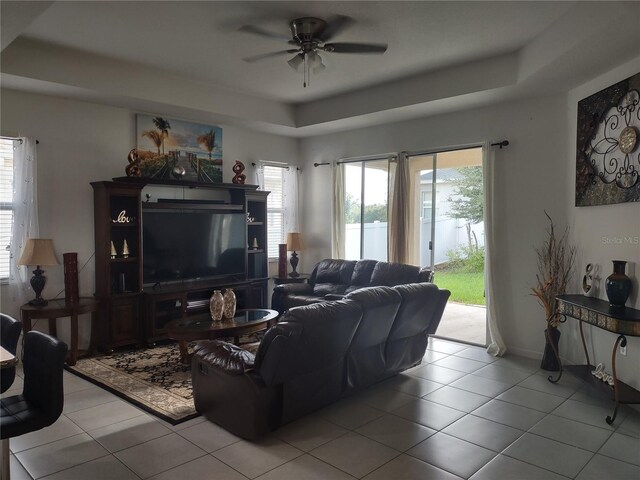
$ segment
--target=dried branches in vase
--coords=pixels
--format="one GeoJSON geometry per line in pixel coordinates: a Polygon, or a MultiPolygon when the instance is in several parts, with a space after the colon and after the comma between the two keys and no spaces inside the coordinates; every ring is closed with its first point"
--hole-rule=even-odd
{"type": "Polygon", "coordinates": [[[554,223],[551,217],[545,212],[550,224],[547,230],[548,236],[542,247],[536,248],[538,272],[536,275],[537,285],[531,288],[533,296],[537,297],[540,304],[545,308],[546,320],[551,327],[557,327],[559,321],[556,298],[559,295],[566,293],[566,288],[575,264],[575,247],[568,244],[569,227],[567,227],[561,237],[557,237],[554,223]]]}
{"type": "Polygon", "coordinates": [[[568,226],[559,238],[556,234],[556,230],[553,219],[545,212],[550,224],[547,230],[548,236],[542,247],[536,248],[538,273],[536,275],[536,286],[531,287],[532,294],[545,309],[547,328],[545,332],[546,343],[541,366],[545,370],[558,371],[560,367],[558,348],[560,333],[557,327],[560,322],[556,297],[565,293],[575,262],[576,251],[574,246],[569,244],[569,231],[568,226]]]}

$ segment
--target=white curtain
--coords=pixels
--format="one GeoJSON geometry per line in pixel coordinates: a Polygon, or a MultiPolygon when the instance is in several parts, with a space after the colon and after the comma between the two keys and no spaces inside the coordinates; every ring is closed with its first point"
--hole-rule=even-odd
{"type": "Polygon", "coordinates": [[[265,190],[264,175],[264,170],[262,162],[259,162],[257,166],[256,164],[255,171],[256,181],[255,181],[258,186],[259,191],[260,190],[265,190]]]}
{"type": "Polygon", "coordinates": [[[483,148],[483,174],[485,205],[484,217],[485,233],[485,289],[487,308],[487,318],[490,341],[486,351],[495,356],[502,356],[506,351],[506,347],[499,330],[500,318],[496,307],[495,282],[497,275],[496,225],[494,216],[495,208],[494,195],[495,181],[494,177],[495,161],[495,155],[493,147],[487,142],[483,148]]]}
{"type": "Polygon", "coordinates": [[[299,216],[298,177],[299,171],[295,166],[291,165],[283,170],[283,188],[284,228],[284,233],[295,232],[300,232],[299,227],[299,216]]]}
{"type": "Polygon", "coordinates": [[[32,297],[29,280],[31,276],[27,266],[18,266],[17,263],[20,258],[27,238],[39,238],[39,231],[37,207],[37,169],[36,142],[34,138],[24,137],[21,142],[16,141],[14,155],[13,214],[12,234],[10,246],[10,260],[9,287],[10,295],[14,305],[21,305],[32,297]]]}
{"type": "Polygon", "coordinates": [[[332,252],[332,258],[341,259],[345,258],[345,225],[344,221],[345,213],[344,209],[345,193],[344,164],[337,164],[333,170],[334,174],[333,185],[334,185],[333,198],[333,217],[332,252]]]}

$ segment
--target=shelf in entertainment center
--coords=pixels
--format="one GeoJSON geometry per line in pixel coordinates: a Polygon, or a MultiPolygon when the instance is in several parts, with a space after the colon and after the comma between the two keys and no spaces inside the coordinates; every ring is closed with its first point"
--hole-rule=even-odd
{"type": "Polygon", "coordinates": [[[231,189],[246,190],[257,190],[258,185],[225,183],[211,183],[183,180],[157,179],[152,178],[130,177],[116,177],[112,179],[115,182],[122,182],[133,183],[141,185],[162,185],[178,187],[196,188],[215,189],[223,189],[227,190],[231,189]]]}
{"type": "Polygon", "coordinates": [[[247,225],[250,226],[260,226],[264,225],[264,222],[248,222],[247,225]]]}
{"type": "Polygon", "coordinates": [[[154,203],[146,202],[142,204],[142,209],[157,209],[165,210],[169,209],[192,210],[216,210],[237,211],[241,211],[244,209],[243,205],[228,204],[220,203],[206,203],[202,204],[198,203],[164,202],[152,202],[154,203]]]}
{"type": "Polygon", "coordinates": [[[127,228],[136,227],[138,226],[137,222],[133,223],[113,223],[113,222],[110,224],[112,228],[127,228]]]}
{"type": "Polygon", "coordinates": [[[115,258],[110,259],[111,262],[116,263],[130,263],[137,262],[137,257],[130,256],[126,258],[121,257],[115,258]]]}
{"type": "Polygon", "coordinates": [[[247,253],[250,254],[262,253],[265,251],[262,249],[250,249],[252,250],[248,250],[247,253]]]}

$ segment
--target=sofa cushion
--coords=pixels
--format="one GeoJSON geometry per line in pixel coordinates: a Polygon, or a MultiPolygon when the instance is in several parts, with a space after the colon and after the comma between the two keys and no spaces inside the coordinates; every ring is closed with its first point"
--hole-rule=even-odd
{"type": "Polygon", "coordinates": [[[360,260],[355,264],[352,276],[350,281],[350,285],[346,288],[345,293],[349,293],[361,288],[370,286],[371,278],[374,269],[378,261],[374,260],[360,260]]]}
{"type": "Polygon", "coordinates": [[[318,303],[302,307],[292,308],[282,315],[280,322],[269,330],[262,341],[257,356],[256,366],[267,385],[272,386],[282,384],[283,405],[282,414],[285,423],[337,400],[343,392],[346,352],[352,340],[363,313],[357,303],[350,301],[335,301],[318,303]]]}
{"type": "Polygon", "coordinates": [[[336,259],[325,259],[318,263],[315,270],[313,293],[315,296],[323,296],[329,294],[343,294],[349,285],[356,262],[336,259]]]}
{"type": "Polygon", "coordinates": [[[346,390],[360,389],[381,380],[381,375],[385,370],[385,347],[387,338],[399,308],[402,297],[397,291],[389,287],[365,287],[347,295],[344,299],[353,301],[359,304],[363,312],[362,318],[348,352],[347,359],[346,390]]]}
{"type": "Polygon", "coordinates": [[[387,372],[394,373],[410,367],[418,363],[426,348],[429,334],[435,333],[450,294],[449,290],[441,290],[433,283],[416,283],[396,286],[392,288],[402,297],[401,304],[390,332],[388,336],[385,355],[387,372]]]}
{"type": "Polygon", "coordinates": [[[370,286],[392,286],[419,282],[419,276],[420,268],[415,266],[397,263],[378,262],[375,266],[371,277],[370,286]]]}

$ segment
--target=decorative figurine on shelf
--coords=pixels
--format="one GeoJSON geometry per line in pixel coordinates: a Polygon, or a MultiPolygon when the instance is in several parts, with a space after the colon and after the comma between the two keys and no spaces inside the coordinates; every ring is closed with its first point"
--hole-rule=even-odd
{"type": "Polygon", "coordinates": [[[224,300],[222,294],[220,290],[214,290],[214,291],[210,299],[210,311],[211,317],[214,322],[218,322],[222,319],[223,315],[224,300]]]}
{"type": "Polygon", "coordinates": [[[135,148],[130,151],[128,155],[128,159],[129,165],[126,166],[125,171],[127,176],[139,177],[141,176],[140,163],[140,159],[137,152],[135,148]]]}
{"type": "Polygon", "coordinates": [[[252,247],[255,250],[259,249],[258,241],[256,237],[254,237],[252,247]]]}
{"type": "Polygon", "coordinates": [[[184,176],[186,174],[186,170],[184,167],[177,165],[172,168],[171,173],[172,177],[177,180],[181,180],[184,176]]]}
{"type": "Polygon", "coordinates": [[[223,297],[223,318],[227,319],[231,319],[235,316],[236,308],[236,297],[233,289],[229,288],[224,291],[223,297]]]}
{"type": "Polygon", "coordinates": [[[247,223],[252,223],[256,221],[255,217],[252,217],[250,213],[251,212],[247,212],[246,217],[247,223]]]}
{"type": "Polygon", "coordinates": [[[114,244],[112,240],[110,243],[110,253],[111,259],[115,259],[117,256],[117,252],[114,244]]]}
{"type": "Polygon", "coordinates": [[[118,215],[118,217],[114,220],[112,220],[112,223],[119,224],[127,224],[132,223],[135,221],[135,217],[132,217],[128,216],[126,210],[122,210],[118,215]]]}
{"type": "Polygon", "coordinates": [[[232,184],[241,184],[241,185],[245,184],[246,176],[243,172],[245,170],[245,166],[240,160],[236,160],[234,165],[233,165],[232,169],[235,174],[232,180],[232,184]]]}
{"type": "Polygon", "coordinates": [[[122,253],[122,257],[124,258],[128,258],[130,254],[129,248],[126,239],[125,239],[123,243],[122,253]]]}
{"type": "Polygon", "coordinates": [[[598,266],[588,262],[585,273],[582,277],[582,292],[585,297],[594,297],[597,295],[596,288],[598,281],[597,273],[598,269],[598,266]]]}

